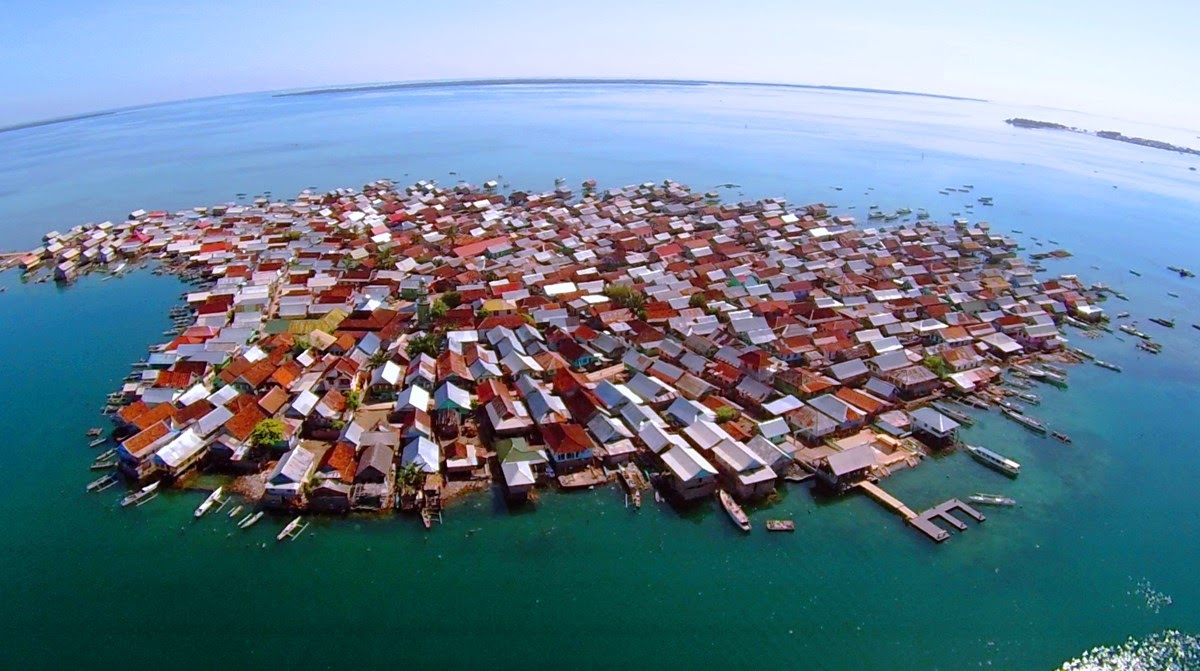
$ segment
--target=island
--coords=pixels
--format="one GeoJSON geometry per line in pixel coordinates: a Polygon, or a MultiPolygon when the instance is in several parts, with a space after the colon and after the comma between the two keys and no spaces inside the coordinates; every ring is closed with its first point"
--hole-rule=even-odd
{"type": "Polygon", "coordinates": [[[1075,127],[1070,127],[1060,123],[1019,118],[1009,118],[1005,122],[1017,128],[1060,130],[1077,133],[1092,135],[1104,139],[1113,140],[1146,147],[1200,156],[1200,150],[1151,139],[1128,136],[1116,131],[1091,131],[1075,127]]]}
{"type": "MultiPolygon", "coordinates": [[[[426,180],[404,187],[384,179],[353,188],[171,211],[137,210],[124,219],[48,233],[39,248],[7,258],[31,280],[70,283],[92,272],[114,277],[144,267],[190,284],[170,313],[173,325],[102,407],[113,427],[89,431],[99,477],[88,489],[128,488],[122,502],[134,508],[165,492],[198,489],[207,493],[195,516],[223,514],[245,529],[268,513],[292,517],[277,538],[299,538],[303,515],[405,514],[434,528],[455,496],[496,487],[513,506],[535,506],[545,488],[588,489],[619,482],[631,512],[644,505],[644,494],[673,507],[721,504],[745,531],[755,504],[776,497],[778,487],[810,486],[828,497],[861,490],[937,542],[950,536],[935,520],[963,530],[954,510],[981,521],[984,516],[955,497],[919,514],[877,486],[881,478],[961,446],[957,430],[991,407],[1037,435],[1049,430],[1022,406],[1038,403],[1033,384],[1066,385],[1066,367],[1092,357],[1066,344],[1062,327],[1103,334],[1105,287],[1084,285],[1076,276],[1039,277],[1014,240],[984,222],[916,220],[869,228],[818,203],[795,206],[780,198],[731,203],[669,180],[601,191],[591,179],[577,193],[559,181],[551,191],[498,193],[496,184],[443,186],[426,180]]],[[[1020,464],[989,450],[971,447],[984,466],[1015,477],[1020,464]]],[[[980,494],[975,503],[1009,502],[1005,496],[980,494]]],[[[770,529],[788,529],[789,520],[771,520],[770,529]]]]}

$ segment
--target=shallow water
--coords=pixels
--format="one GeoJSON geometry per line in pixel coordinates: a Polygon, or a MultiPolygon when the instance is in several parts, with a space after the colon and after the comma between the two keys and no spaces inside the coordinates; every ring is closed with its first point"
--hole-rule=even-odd
{"type": "Polygon", "coordinates": [[[982,490],[1018,498],[1016,509],[988,509],[988,520],[936,547],[864,497],[821,503],[794,486],[769,510],[750,511],[758,529],[743,538],[715,508],[680,512],[655,504],[631,514],[616,490],[544,496],[534,510],[514,514],[485,494],[451,508],[445,525],[425,534],[413,519],[320,519],[295,543],[274,543],[281,519],[239,533],[223,514],[191,521],[201,495],[169,493],[136,510],[116,509],[116,492],[84,496],[90,457],[83,434],[109,392],[163,329],[181,284],[144,273],[109,281],[87,278],[65,291],[0,274],[0,352],[10,376],[0,401],[12,430],[1,447],[8,475],[0,494],[0,642],[16,668],[117,665],[210,668],[215,665],[525,667],[783,665],[817,669],[1048,669],[1134,637],[1150,646],[1166,628],[1200,633],[1200,581],[1194,580],[1200,525],[1193,483],[1200,464],[1189,421],[1197,409],[1197,281],[1176,278],[1165,265],[1200,266],[1195,221],[1200,188],[1189,157],[1085,137],[1009,128],[1006,117],[1048,114],[969,101],[728,86],[689,87],[560,85],[398,91],[299,97],[242,96],[150,108],[0,134],[0,248],[32,248],[44,231],[121,217],[137,208],[176,208],[234,200],[239,191],[286,197],[307,186],[356,186],[374,178],[507,181],[515,188],[550,189],[555,177],[599,179],[602,188],[671,177],[702,189],[733,181],[730,198],[787,195],[794,203],[825,201],[865,220],[867,205],[925,207],[943,221],[955,210],[1028,241],[1054,239],[1076,255],[1046,267],[1111,284],[1133,300],[1105,305],[1110,312],[1129,310],[1167,349],[1156,358],[1114,338],[1074,343],[1125,367],[1121,375],[1089,365],[1071,371],[1071,389],[1038,388],[1044,402],[1031,412],[1075,438],[1072,446],[1037,437],[996,415],[987,416],[966,435],[1022,462],[1022,477],[1010,482],[958,453],[889,478],[883,486],[916,508],[982,490]],[[796,534],[763,534],[762,519],[794,515],[796,534]],[[1149,606],[1141,583],[1172,599],[1170,605],[1149,606]],[[1179,319],[1173,332],[1145,322],[1158,314],[1179,319]],[[995,197],[995,207],[964,208],[982,194],[995,197]],[[966,183],[975,191],[941,196],[937,189],[966,183]]]}

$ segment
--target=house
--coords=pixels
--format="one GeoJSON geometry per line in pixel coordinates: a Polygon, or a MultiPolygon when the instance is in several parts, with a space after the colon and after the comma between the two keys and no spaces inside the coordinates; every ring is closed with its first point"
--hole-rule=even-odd
{"type": "Polygon", "coordinates": [[[565,473],[579,470],[589,465],[594,457],[595,444],[581,425],[570,422],[542,426],[541,432],[546,445],[549,458],[557,473],[565,473]]]}
{"type": "Polygon", "coordinates": [[[838,422],[814,408],[808,405],[786,412],[784,418],[793,429],[798,437],[806,443],[813,445],[820,443],[824,437],[833,433],[838,429],[838,422]]]}
{"type": "Polygon", "coordinates": [[[911,418],[914,432],[921,439],[932,447],[939,448],[950,446],[957,442],[957,430],[960,425],[954,420],[948,417],[931,407],[922,407],[908,413],[911,418]]]}
{"type": "Polygon", "coordinates": [[[729,440],[722,440],[710,449],[711,463],[716,466],[722,482],[734,497],[743,500],[756,500],[764,497],[774,491],[778,475],[770,466],[744,444],[739,441],[729,440]]]}
{"type": "Polygon", "coordinates": [[[207,451],[209,442],[194,428],[190,427],[177,435],[169,442],[154,453],[153,459],[156,463],[157,467],[173,478],[177,478],[198,464],[207,451]]]}
{"type": "Polygon", "coordinates": [[[839,493],[868,478],[877,463],[877,456],[873,447],[868,443],[830,454],[817,460],[816,474],[819,482],[839,493]]]}
{"type": "Polygon", "coordinates": [[[400,462],[402,469],[411,466],[415,466],[422,472],[428,474],[438,473],[441,469],[441,450],[438,444],[423,437],[411,439],[404,447],[400,462]]]}
{"type": "Polygon", "coordinates": [[[299,503],[304,498],[304,487],[315,470],[316,462],[315,455],[305,448],[297,446],[283,455],[268,475],[262,503],[267,508],[286,508],[299,503]]]}
{"type": "Polygon", "coordinates": [[[687,445],[673,445],[659,456],[669,472],[667,482],[669,490],[685,502],[708,498],[716,491],[718,470],[697,451],[687,445]]]}
{"type": "Polygon", "coordinates": [[[129,479],[136,481],[140,481],[150,476],[159,466],[152,460],[155,453],[170,442],[177,433],[171,427],[168,421],[163,420],[156,423],[128,438],[121,443],[117,450],[118,470],[129,479]]]}
{"type": "Polygon", "coordinates": [[[928,395],[941,386],[942,382],[935,373],[922,365],[913,365],[891,371],[884,376],[896,386],[901,397],[908,399],[920,398],[928,395]]]}

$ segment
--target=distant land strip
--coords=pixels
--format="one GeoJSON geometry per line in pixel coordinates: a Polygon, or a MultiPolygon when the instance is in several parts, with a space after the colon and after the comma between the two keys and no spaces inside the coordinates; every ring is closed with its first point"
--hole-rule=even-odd
{"type": "Polygon", "coordinates": [[[964,101],[987,102],[983,99],[919,92],[846,86],[710,80],[654,79],[599,79],[577,78],[511,78],[507,79],[483,79],[387,83],[312,89],[274,94],[274,97],[287,97],[413,89],[494,86],[579,84],[594,85],[637,85],[686,86],[729,85],[871,93],[878,94],[913,96],[964,101]]]}
{"type": "Polygon", "coordinates": [[[53,118],[20,123],[12,125],[0,127],[0,133],[63,123],[107,116],[114,114],[116,110],[108,110],[53,118]]]}
{"type": "Polygon", "coordinates": [[[1060,123],[1020,118],[1009,118],[1005,122],[1015,127],[1022,128],[1056,130],[1091,135],[1101,138],[1133,144],[1146,147],[1200,156],[1200,150],[1151,139],[1128,136],[1116,131],[1090,131],[1086,129],[1067,126],[1060,123]]]}

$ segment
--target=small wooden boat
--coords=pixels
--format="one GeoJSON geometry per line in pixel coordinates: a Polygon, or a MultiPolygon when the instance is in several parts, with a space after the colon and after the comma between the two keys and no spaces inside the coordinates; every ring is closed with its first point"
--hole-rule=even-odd
{"type": "Polygon", "coordinates": [[[420,512],[422,523],[425,529],[431,529],[432,525],[432,515],[428,508],[422,508],[420,512]]]}
{"type": "Polygon", "coordinates": [[[261,510],[254,513],[249,514],[238,523],[238,527],[241,529],[246,529],[254,525],[262,518],[264,514],[261,510]]]}
{"type": "Polygon", "coordinates": [[[160,481],[155,481],[138,490],[127,495],[120,502],[121,507],[127,507],[135,504],[139,506],[153,498],[157,495],[157,491],[160,485],[160,481]]]}
{"type": "Polygon", "coordinates": [[[88,428],[86,435],[89,437],[95,437],[99,436],[103,433],[103,429],[99,427],[88,428]]]}
{"type": "Polygon", "coordinates": [[[987,505],[1002,506],[1012,506],[1016,505],[1016,501],[1010,497],[994,494],[978,493],[968,497],[969,501],[976,503],[987,505]]]}
{"type": "Polygon", "coordinates": [[[1110,370],[1117,372],[1122,372],[1121,366],[1108,362],[1101,360],[1095,360],[1094,363],[1097,366],[1110,370]]]}
{"type": "Polygon", "coordinates": [[[1054,431],[1051,433],[1052,437],[1066,444],[1072,443],[1072,439],[1066,434],[1062,432],[1054,431]]]}
{"type": "Polygon", "coordinates": [[[308,524],[303,524],[303,516],[297,516],[282,529],[276,537],[277,542],[285,539],[294,540],[302,533],[308,524]]]}
{"type": "Polygon", "coordinates": [[[210,510],[220,499],[220,497],[223,492],[223,486],[219,486],[194,510],[194,518],[200,518],[210,510]]]}
{"type": "Polygon", "coordinates": [[[718,497],[722,506],[730,518],[742,531],[747,532],[751,531],[751,525],[747,516],[744,511],[724,489],[718,490],[718,497]]]}
{"type": "Polygon", "coordinates": [[[88,447],[97,447],[107,442],[107,438],[102,436],[95,439],[89,442],[88,447]]]}
{"type": "Polygon", "coordinates": [[[116,484],[120,480],[116,474],[109,473],[89,483],[86,488],[86,491],[91,492],[96,492],[103,491],[116,484]]]}
{"type": "Polygon", "coordinates": [[[795,532],[795,524],[793,520],[782,520],[772,519],[766,521],[766,527],[768,531],[775,532],[795,532]]]}
{"type": "Polygon", "coordinates": [[[1154,317],[1148,320],[1159,325],[1170,328],[1174,328],[1175,324],[1174,319],[1169,319],[1154,317]]]}
{"type": "Polygon", "coordinates": [[[237,505],[232,509],[228,515],[229,518],[233,518],[237,516],[243,509],[243,505],[237,505]]]}

